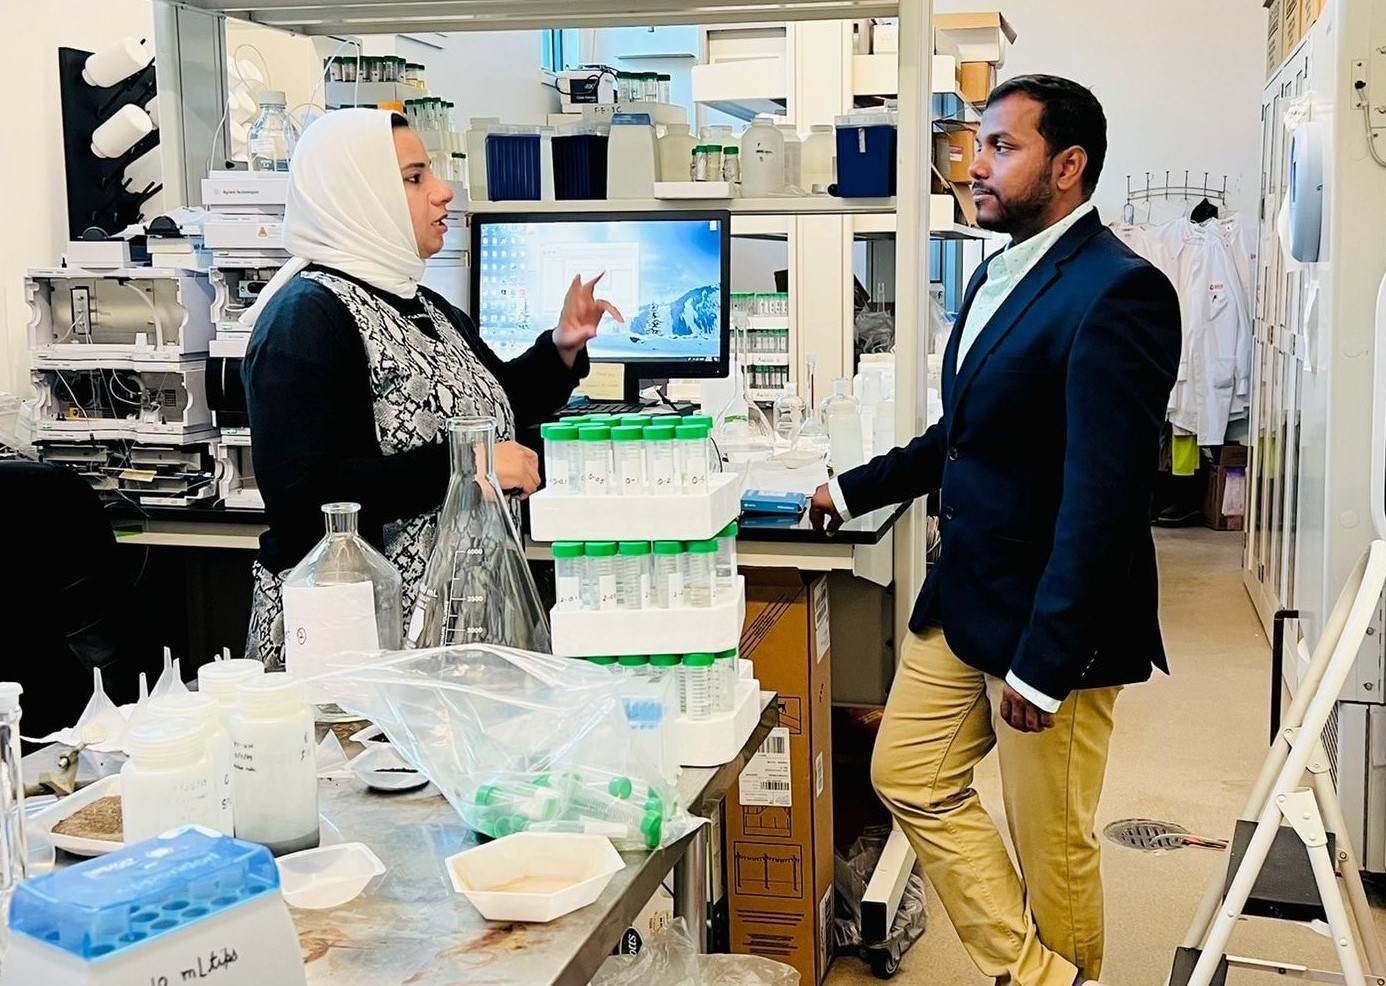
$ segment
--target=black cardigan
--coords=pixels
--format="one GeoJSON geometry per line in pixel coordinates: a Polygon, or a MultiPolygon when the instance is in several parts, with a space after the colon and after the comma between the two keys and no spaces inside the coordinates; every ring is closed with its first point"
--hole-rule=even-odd
{"type": "MultiPolygon", "coordinates": [[[[355,321],[336,293],[301,276],[277,293],[257,320],[242,369],[253,440],[252,453],[256,481],[265,501],[269,528],[260,538],[259,560],[272,573],[281,573],[295,566],[324,533],[321,505],[337,500],[361,503],[360,534],[382,551],[384,525],[417,516],[441,505],[449,476],[449,455],[445,434],[436,442],[393,455],[381,453],[376,434],[368,359],[355,321]]],[[[420,291],[448,316],[472,350],[500,382],[510,402],[519,432],[548,419],[565,403],[589,367],[585,349],[570,369],[564,362],[547,330],[525,354],[504,363],[485,345],[471,320],[436,293],[420,286],[420,291]]],[[[436,336],[420,298],[403,300],[334,270],[328,272],[353,281],[409,318],[421,330],[436,336]]]]}

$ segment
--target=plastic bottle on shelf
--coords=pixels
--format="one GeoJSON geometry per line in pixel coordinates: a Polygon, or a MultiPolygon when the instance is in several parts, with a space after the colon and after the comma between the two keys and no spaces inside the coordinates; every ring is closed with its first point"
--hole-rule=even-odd
{"type": "Polygon", "coordinates": [[[715,698],[715,656],[710,653],[697,653],[684,656],[681,666],[681,670],[686,707],[685,713],[690,719],[699,720],[707,719],[713,715],[715,698]]]}
{"type": "Polygon", "coordinates": [[[715,572],[718,594],[720,598],[729,598],[737,589],[738,566],[736,542],[739,531],[739,524],[733,520],[715,538],[717,548],[715,566],[715,572]]]}
{"type": "Polygon", "coordinates": [[[707,450],[708,428],[700,424],[686,424],[675,427],[675,447],[682,492],[690,494],[702,494],[708,490],[710,466],[707,450]]]}
{"type": "Polygon", "coordinates": [[[686,573],[685,595],[689,606],[696,608],[707,608],[716,605],[718,598],[716,572],[717,540],[710,540],[688,542],[685,565],[686,573]]]}
{"type": "Polygon", "coordinates": [[[207,754],[203,725],[188,719],[147,719],[133,726],[127,735],[129,759],[121,769],[121,802],[125,843],[131,844],[155,837],[179,825],[196,824],[215,829],[220,821],[214,768],[207,754]]]}
{"type": "Polygon", "coordinates": [[[615,541],[587,542],[585,550],[587,562],[589,593],[587,609],[603,611],[615,610],[619,606],[618,583],[616,564],[618,545],[615,541]]]}
{"type": "Polygon", "coordinates": [[[835,165],[836,146],[835,129],[831,124],[820,124],[811,126],[809,136],[804,140],[801,151],[800,170],[800,185],[808,194],[827,194],[829,186],[836,182],[835,165]]]}
{"type": "Polygon", "coordinates": [[[671,124],[666,126],[665,132],[657,141],[660,169],[660,180],[668,182],[689,180],[689,165],[690,159],[699,143],[687,124],[671,124]]]}
{"type": "Polygon", "coordinates": [[[249,170],[253,172],[287,172],[299,134],[298,127],[287,113],[285,92],[276,90],[265,90],[258,96],[259,113],[247,130],[247,144],[249,152],[249,170]]]}
{"type": "Polygon", "coordinates": [[[611,429],[605,425],[588,425],[578,428],[578,438],[582,456],[584,493],[589,496],[605,495],[611,492],[611,482],[612,470],[611,429]]]}
{"type": "Polygon", "coordinates": [[[555,568],[556,598],[556,609],[564,613],[583,609],[583,584],[586,567],[584,543],[579,542],[555,542],[552,546],[555,568]]]}
{"type": "Polygon", "coordinates": [[[610,429],[614,467],[610,492],[625,496],[638,496],[647,491],[644,470],[645,454],[643,443],[643,428],[636,426],[619,425],[610,429]]]}
{"type": "Polygon", "coordinates": [[[680,491],[680,482],[675,453],[675,427],[671,425],[655,424],[644,428],[643,443],[646,456],[645,468],[649,492],[659,495],[671,495],[680,491]]]}
{"type": "Polygon", "coordinates": [[[784,150],[785,190],[788,194],[799,195],[804,193],[801,183],[802,142],[796,127],[791,124],[776,124],[783,138],[784,150]]]}
{"type": "Polygon", "coordinates": [[[649,542],[630,541],[619,543],[617,563],[618,601],[619,609],[634,610],[652,607],[651,576],[651,546],[649,542]]]}
{"type": "Polygon", "coordinates": [[[653,542],[654,591],[655,607],[663,609],[678,609],[688,605],[685,588],[686,551],[680,541],[665,540],[653,542]]]}
{"type": "Polygon", "coordinates": [[[217,698],[209,694],[183,691],[168,694],[151,700],[149,704],[149,718],[164,720],[185,720],[195,722],[201,727],[205,751],[213,770],[216,819],[215,829],[228,835],[234,834],[232,782],[233,778],[233,756],[230,736],[222,721],[217,698]]]}
{"type": "Polygon", "coordinates": [[[313,717],[305,703],[302,685],[289,674],[269,674],[246,680],[237,689],[237,709],[230,722],[234,761],[233,784],[233,806],[236,838],[266,845],[276,856],[318,846],[319,840],[318,792],[313,717]]]}
{"type": "Polygon", "coordinates": [[[803,426],[805,406],[803,399],[797,394],[797,383],[791,381],[784,384],[784,392],[775,402],[773,406],[775,434],[780,440],[791,446],[795,443],[803,426]]]}
{"type": "Polygon", "coordinates": [[[672,75],[664,73],[657,73],[658,91],[658,102],[669,105],[672,101],[672,75]]]}
{"type": "Polygon", "coordinates": [[[544,445],[546,489],[557,495],[569,495],[583,492],[581,461],[579,455],[577,428],[561,423],[552,423],[541,426],[541,435],[544,445]]]}
{"type": "Polygon", "coordinates": [[[775,115],[760,114],[742,134],[740,148],[743,194],[749,198],[761,198],[784,194],[785,188],[785,156],[784,137],[777,128],[775,115]]]}

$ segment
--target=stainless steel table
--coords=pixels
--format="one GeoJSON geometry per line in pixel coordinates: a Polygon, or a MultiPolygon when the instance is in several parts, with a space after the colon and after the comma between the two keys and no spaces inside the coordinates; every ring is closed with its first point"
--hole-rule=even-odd
{"type": "MultiPolygon", "coordinates": [[[[625,853],[627,867],[616,875],[596,903],[547,925],[487,923],[451,885],[442,860],[475,843],[475,837],[431,785],[417,792],[392,795],[372,792],[353,779],[321,782],[320,804],[326,841],[362,841],[372,848],[389,869],[370,893],[340,908],[319,911],[291,910],[301,938],[309,986],[446,986],[586,984],[672,868],[676,871],[677,908],[694,930],[706,928],[704,875],[707,855],[707,826],[654,853],[625,853]]],[[[718,768],[685,768],[678,784],[680,800],[691,813],[705,816],[715,809],[779,718],[774,693],[763,693],[762,719],[736,759],[718,768]]],[[[26,776],[51,767],[57,753],[51,748],[25,758],[26,776]]],[[[99,771],[106,774],[119,763],[108,758],[99,771]]]]}

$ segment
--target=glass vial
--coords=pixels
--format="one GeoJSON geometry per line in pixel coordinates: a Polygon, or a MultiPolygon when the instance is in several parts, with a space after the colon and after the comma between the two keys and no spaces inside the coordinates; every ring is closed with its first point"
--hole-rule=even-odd
{"type": "Polygon", "coordinates": [[[605,495],[610,492],[612,471],[611,458],[611,429],[604,425],[591,425],[578,428],[578,435],[581,452],[583,475],[583,492],[588,496],[605,495]]]}
{"type": "MultiPolygon", "coordinates": [[[[127,740],[130,758],[121,769],[121,802],[125,843],[132,844],[150,839],[180,825],[197,824],[216,829],[218,818],[213,766],[206,753],[203,726],[188,719],[146,719],[130,729],[127,740]]],[[[309,717],[308,728],[313,728],[309,717]]]]}
{"type": "Polygon", "coordinates": [[[619,608],[629,610],[650,608],[652,604],[651,577],[651,546],[649,542],[619,542],[617,572],[619,608]]]}
{"type": "Polygon", "coordinates": [[[653,559],[655,607],[663,609],[678,609],[687,605],[685,590],[685,553],[683,544],[678,541],[656,541],[653,546],[653,559]]]}
{"type": "Polygon", "coordinates": [[[675,427],[675,446],[682,493],[701,494],[707,491],[709,476],[709,461],[707,452],[708,428],[693,423],[675,427]]]}
{"type": "Polygon", "coordinates": [[[613,491],[626,496],[642,495],[646,490],[644,463],[643,428],[636,426],[621,425],[610,430],[615,470],[613,481],[613,491]]]}
{"type": "Polygon", "coordinates": [[[691,719],[700,720],[710,718],[714,712],[714,672],[715,656],[709,653],[686,654],[681,665],[685,713],[691,719]]]}
{"type": "Polygon", "coordinates": [[[555,494],[566,495],[583,492],[581,465],[580,460],[575,462],[578,449],[576,428],[563,424],[547,424],[540,427],[544,444],[546,488],[555,494]]]}
{"type": "Polygon", "coordinates": [[[709,608],[717,602],[715,570],[717,550],[717,540],[691,541],[687,546],[686,565],[686,583],[685,590],[688,605],[694,608],[709,608]]]}
{"type": "Polygon", "coordinates": [[[587,579],[590,586],[587,609],[605,611],[615,610],[619,608],[618,582],[616,567],[618,548],[617,542],[588,542],[585,549],[587,561],[587,579]]]}
{"type": "Polygon", "coordinates": [[[739,531],[739,525],[734,521],[721,531],[716,538],[717,549],[715,567],[715,573],[718,595],[723,598],[729,598],[737,589],[738,566],[736,542],[739,531]]]}
{"type": "Polygon", "coordinates": [[[27,876],[28,859],[22,769],[22,754],[20,741],[22,712],[20,702],[22,686],[14,682],[0,682],[0,759],[0,822],[5,827],[0,839],[0,919],[7,917],[10,896],[15,886],[27,876]]]}
{"type": "Polygon", "coordinates": [[[582,542],[555,542],[552,547],[555,566],[556,598],[557,611],[570,612],[583,609],[583,582],[585,571],[585,548],[582,542]]]}
{"type": "Polygon", "coordinates": [[[286,111],[286,99],[284,91],[266,90],[258,97],[259,113],[248,129],[249,169],[254,172],[287,172],[292,154],[299,136],[298,128],[286,111]]]}
{"type": "Polygon", "coordinates": [[[644,441],[646,478],[649,492],[658,495],[669,495],[678,492],[679,479],[675,458],[675,427],[671,425],[654,425],[644,428],[644,441]]]}
{"type": "MultiPolygon", "coordinates": [[[[337,502],[323,505],[326,535],[290,573],[283,585],[285,668],[301,680],[342,667],[345,653],[398,650],[402,639],[402,578],[388,560],[358,534],[360,503],[337,502]]],[[[354,718],[335,705],[330,685],[308,682],[304,685],[310,701],[318,704],[319,721],[343,721],[354,718]]]]}
{"type": "Polygon", "coordinates": [[[237,710],[230,723],[234,765],[233,780],[233,808],[236,838],[263,844],[276,856],[315,847],[319,844],[318,794],[313,717],[304,700],[303,687],[289,674],[269,674],[246,680],[237,689],[237,710]]]}

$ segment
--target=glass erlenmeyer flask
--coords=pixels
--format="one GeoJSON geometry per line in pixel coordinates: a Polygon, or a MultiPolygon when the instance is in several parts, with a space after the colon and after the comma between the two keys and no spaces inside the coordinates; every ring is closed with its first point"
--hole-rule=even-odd
{"type": "MultiPolygon", "coordinates": [[[[399,649],[402,635],[402,577],[387,558],[358,534],[360,505],[351,501],[323,504],[326,534],[287,577],[283,586],[286,670],[303,679],[341,667],[343,653],[399,649]]],[[[325,687],[305,680],[305,694],[315,705],[318,722],[346,721],[356,717],[340,710],[325,687]]]]}
{"type": "Polygon", "coordinates": [[[463,417],[448,420],[452,474],[438,523],[437,540],[426,567],[416,607],[410,621],[408,640],[410,648],[484,643],[546,653],[552,649],[546,616],[505,498],[494,473],[495,419],[482,417],[463,417]]]}

